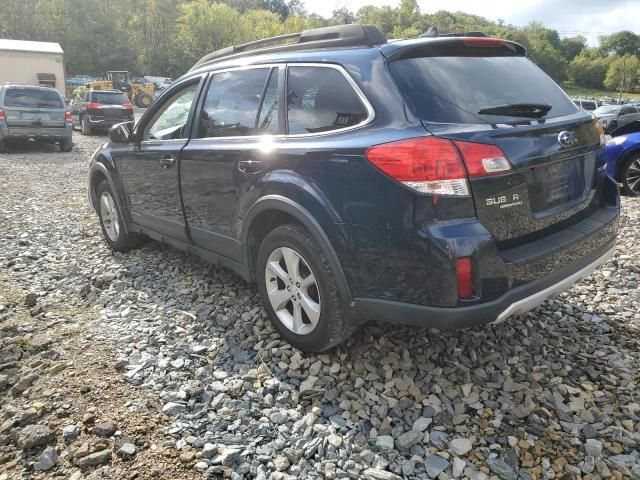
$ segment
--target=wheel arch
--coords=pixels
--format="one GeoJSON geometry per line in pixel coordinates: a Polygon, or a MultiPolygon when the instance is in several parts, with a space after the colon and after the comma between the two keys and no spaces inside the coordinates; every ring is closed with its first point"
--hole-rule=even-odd
{"type": "Polygon", "coordinates": [[[351,305],[352,295],[345,274],[335,249],[327,233],[318,220],[303,206],[287,197],[281,195],[269,194],[257,200],[247,213],[243,223],[244,227],[241,234],[241,241],[243,252],[243,262],[248,266],[252,280],[255,280],[256,272],[255,257],[262,239],[269,231],[278,226],[288,223],[298,223],[308,230],[320,246],[329,260],[332,269],[335,273],[337,282],[344,302],[351,305]]]}
{"type": "Polygon", "coordinates": [[[630,158],[634,156],[640,155],[640,143],[637,143],[631,148],[623,153],[619,158],[616,164],[616,176],[615,180],[618,182],[622,182],[622,178],[621,178],[623,166],[628,160],[630,158]]]}
{"type": "MultiPolygon", "coordinates": [[[[98,200],[96,191],[99,184],[105,179],[114,193],[114,197],[120,218],[124,219],[122,222],[125,233],[129,233],[127,218],[124,213],[125,212],[120,195],[110,171],[105,164],[100,161],[94,161],[91,167],[89,175],[89,183],[88,187],[89,199],[92,207],[97,211],[97,204],[98,200]]],[[[113,165],[112,159],[105,160],[111,165],[113,165]]]]}

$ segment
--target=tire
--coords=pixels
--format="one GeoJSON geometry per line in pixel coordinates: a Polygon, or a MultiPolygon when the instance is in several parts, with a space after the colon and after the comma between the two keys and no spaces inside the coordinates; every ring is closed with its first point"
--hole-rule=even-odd
{"type": "Polygon", "coordinates": [[[101,227],[105,240],[111,249],[120,252],[125,252],[137,247],[143,243],[143,237],[136,234],[126,233],[121,212],[119,210],[115,201],[115,196],[107,181],[103,180],[98,186],[96,193],[98,204],[96,209],[99,217],[101,227]]]}
{"type": "Polygon", "coordinates": [[[152,104],[153,100],[152,96],[146,93],[140,93],[140,94],[136,96],[135,101],[136,106],[140,108],[147,108],[152,104]]]}
{"type": "Polygon", "coordinates": [[[6,150],[6,146],[5,142],[0,140],[0,153],[4,153],[8,150],[6,150]]]}
{"type": "Polygon", "coordinates": [[[640,154],[636,154],[625,160],[625,161],[620,171],[620,181],[622,185],[622,191],[625,195],[632,196],[640,196],[640,154]]]}
{"type": "Polygon", "coordinates": [[[301,226],[288,224],[276,228],[267,234],[258,251],[256,264],[258,288],[265,307],[272,322],[282,337],[295,347],[306,352],[318,352],[326,350],[340,343],[350,336],[355,328],[345,323],[339,290],[329,260],[320,246],[311,234],[301,226]],[[295,258],[294,254],[298,256],[298,274],[291,278],[287,272],[295,267],[295,258]],[[304,283],[314,278],[314,282],[305,288],[304,283]]]}
{"type": "Polygon", "coordinates": [[[59,145],[61,152],[71,152],[73,147],[73,142],[71,138],[70,138],[62,140],[59,144],[59,145]]]}
{"type": "Polygon", "coordinates": [[[89,120],[87,116],[82,116],[80,122],[81,133],[84,135],[91,135],[92,133],[92,129],[89,120]]]}

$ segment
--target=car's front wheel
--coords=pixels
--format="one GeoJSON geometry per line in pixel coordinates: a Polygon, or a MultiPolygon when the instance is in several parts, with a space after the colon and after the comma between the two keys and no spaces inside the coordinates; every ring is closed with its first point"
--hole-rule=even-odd
{"type": "Polygon", "coordinates": [[[308,231],[301,226],[288,224],[276,228],[267,234],[259,249],[256,265],[258,286],[263,302],[272,322],[283,338],[300,350],[311,352],[324,351],[342,342],[353,332],[352,326],[346,324],[342,310],[339,290],[329,260],[318,243],[308,231]]]}
{"type": "Polygon", "coordinates": [[[105,239],[108,244],[113,250],[122,252],[127,251],[138,246],[142,243],[142,237],[136,234],[127,233],[124,227],[123,219],[116,203],[114,194],[106,180],[103,180],[98,186],[96,193],[98,201],[97,210],[102,231],[105,239]]]}
{"type": "Polygon", "coordinates": [[[640,196],[640,155],[634,155],[626,160],[622,167],[621,171],[620,180],[622,184],[622,189],[624,194],[632,196],[640,196]]]}

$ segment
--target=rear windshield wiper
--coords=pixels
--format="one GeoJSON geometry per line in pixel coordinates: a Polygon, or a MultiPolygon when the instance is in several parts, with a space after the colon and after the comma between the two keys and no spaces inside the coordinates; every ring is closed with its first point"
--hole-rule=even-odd
{"type": "Polygon", "coordinates": [[[538,118],[542,117],[552,109],[552,106],[547,104],[525,103],[515,103],[511,104],[506,104],[483,108],[477,112],[478,114],[495,115],[514,116],[532,118],[538,118]]]}

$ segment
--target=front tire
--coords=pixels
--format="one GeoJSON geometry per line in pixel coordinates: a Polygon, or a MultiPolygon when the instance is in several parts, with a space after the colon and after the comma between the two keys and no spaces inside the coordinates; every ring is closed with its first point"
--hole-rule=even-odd
{"type": "Polygon", "coordinates": [[[145,108],[145,109],[149,107],[153,101],[153,100],[152,96],[146,93],[141,93],[136,96],[135,101],[136,106],[140,108],[145,108]]]}
{"type": "Polygon", "coordinates": [[[142,237],[136,234],[127,233],[124,227],[124,221],[115,201],[115,196],[107,181],[103,180],[98,186],[96,193],[98,201],[97,210],[103,235],[110,248],[116,251],[123,252],[127,251],[138,246],[142,243],[142,237]]]}
{"type": "Polygon", "coordinates": [[[318,352],[326,350],[344,341],[352,333],[353,328],[345,323],[339,290],[329,260],[320,246],[311,234],[301,226],[288,224],[276,228],[267,234],[259,248],[256,265],[258,287],[265,307],[272,322],[282,337],[295,347],[306,352],[318,352]]]}
{"type": "Polygon", "coordinates": [[[620,180],[622,184],[622,190],[624,194],[631,196],[640,196],[640,155],[634,155],[626,160],[621,169],[620,180]]]}
{"type": "Polygon", "coordinates": [[[71,152],[73,147],[73,143],[71,138],[67,139],[63,139],[59,144],[61,152],[71,152]]]}

